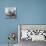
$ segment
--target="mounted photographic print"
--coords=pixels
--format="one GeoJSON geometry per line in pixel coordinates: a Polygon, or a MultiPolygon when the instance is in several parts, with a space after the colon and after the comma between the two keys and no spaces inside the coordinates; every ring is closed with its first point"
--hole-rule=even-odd
{"type": "Polygon", "coordinates": [[[7,16],[9,18],[16,18],[16,7],[6,7],[5,10],[5,16],[7,16]]]}
{"type": "Polygon", "coordinates": [[[21,35],[18,35],[19,39],[19,41],[23,40],[27,40],[36,41],[46,41],[46,25],[28,25],[24,24],[26,25],[19,25],[18,28],[18,33],[21,35]],[[19,38],[19,36],[20,36],[20,37],[19,38]]]}

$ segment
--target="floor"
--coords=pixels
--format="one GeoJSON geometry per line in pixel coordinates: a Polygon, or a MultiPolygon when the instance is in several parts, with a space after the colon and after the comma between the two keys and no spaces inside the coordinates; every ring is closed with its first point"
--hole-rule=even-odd
{"type": "MultiPolygon", "coordinates": [[[[46,42],[44,41],[36,41],[32,42],[31,40],[25,41],[27,40],[21,40],[19,44],[20,45],[17,44],[13,45],[9,45],[12,46],[46,46],[46,42]]],[[[8,46],[8,44],[0,44],[0,46],[8,46]]]]}
{"type": "Polygon", "coordinates": [[[20,42],[20,46],[46,46],[46,42],[44,41],[36,41],[32,42],[31,40],[25,41],[27,40],[21,40],[20,42]]]}
{"type": "MultiPolygon", "coordinates": [[[[0,46],[7,46],[9,45],[7,44],[0,44],[0,46]]],[[[11,45],[11,43],[9,46],[18,46],[18,44],[11,45]]]]}

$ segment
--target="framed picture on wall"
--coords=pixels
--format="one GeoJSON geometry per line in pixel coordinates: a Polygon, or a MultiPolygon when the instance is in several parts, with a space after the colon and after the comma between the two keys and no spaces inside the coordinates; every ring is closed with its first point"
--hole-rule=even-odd
{"type": "Polygon", "coordinates": [[[16,7],[6,7],[5,10],[5,16],[12,18],[14,18],[15,17],[16,19],[16,7]]]}
{"type": "Polygon", "coordinates": [[[21,24],[19,25],[18,26],[18,37],[19,39],[18,40],[19,42],[23,40],[27,40],[36,41],[46,41],[46,25],[38,25],[34,24],[36,25],[31,24],[33,25],[29,24],[21,24]]]}

